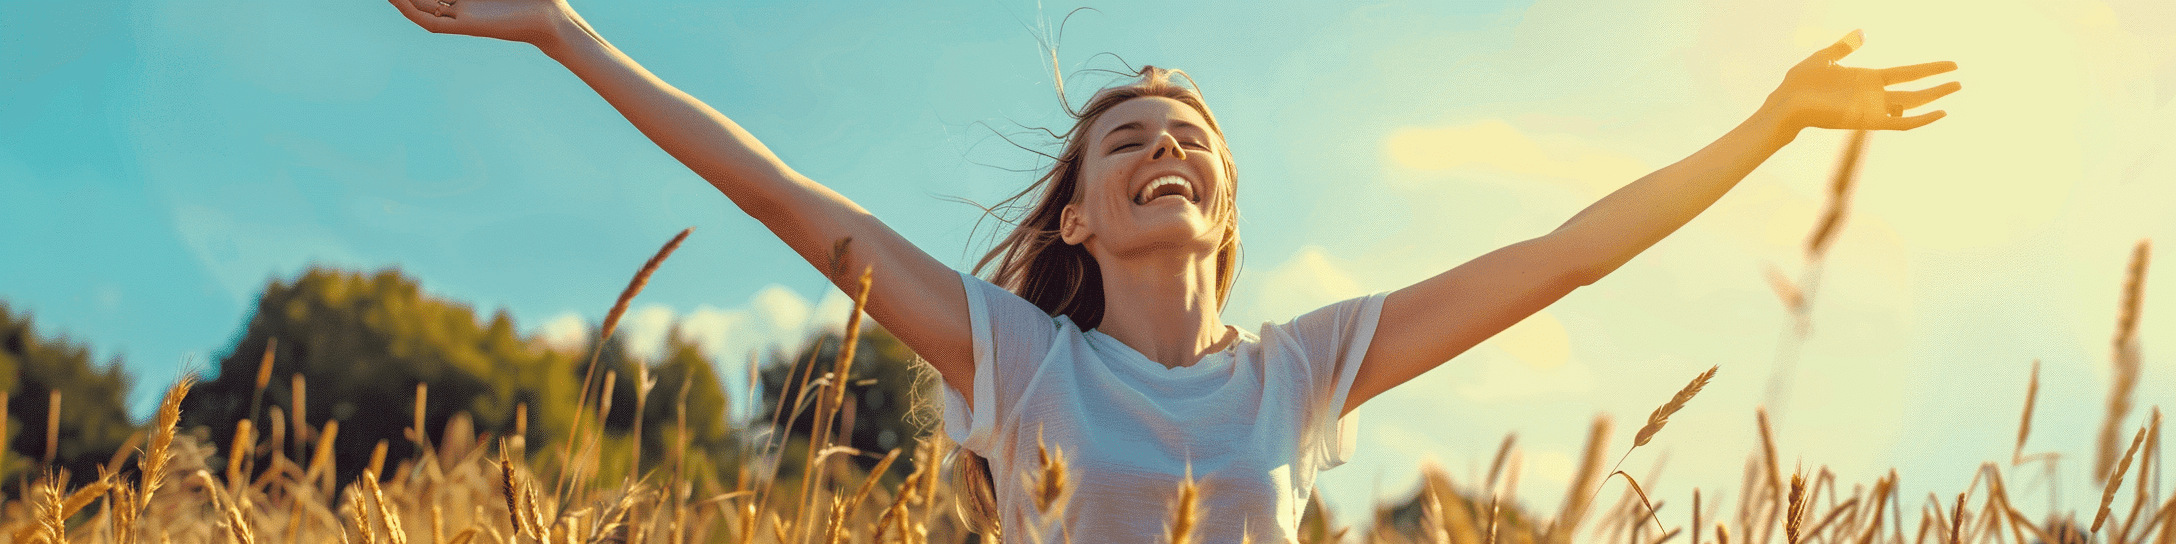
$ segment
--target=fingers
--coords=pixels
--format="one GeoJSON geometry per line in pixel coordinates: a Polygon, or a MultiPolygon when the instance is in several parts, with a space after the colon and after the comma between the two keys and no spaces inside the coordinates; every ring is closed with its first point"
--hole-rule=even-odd
{"type": "Polygon", "coordinates": [[[448,2],[442,2],[434,0],[409,0],[414,7],[423,12],[432,14],[436,16],[450,18],[455,15],[453,6],[448,2]]]}
{"type": "Polygon", "coordinates": [[[1805,61],[1818,64],[1833,63],[1852,53],[1862,45],[1864,39],[1862,30],[1854,30],[1835,43],[1816,52],[1805,61]]]}
{"type": "Polygon", "coordinates": [[[1916,108],[1961,89],[1961,84],[1957,82],[1949,82],[1938,86],[1914,91],[1887,91],[1886,96],[1886,103],[1891,107],[1900,110],[1907,110],[1916,108]]]}
{"type": "Polygon", "coordinates": [[[424,10],[415,5],[412,0],[387,0],[393,5],[408,19],[415,24],[431,32],[439,32],[440,17],[429,11],[424,10]]]}
{"type": "Polygon", "coordinates": [[[1884,85],[1907,82],[1933,75],[1953,71],[1958,67],[1954,62],[1946,61],[1934,62],[1889,68],[1878,70],[1884,81],[1884,85]]]}
{"type": "Polygon", "coordinates": [[[1940,110],[1927,113],[1913,116],[1897,118],[1889,118],[1878,124],[1875,128],[1881,130],[1911,130],[1926,125],[1945,117],[1947,112],[1940,110]]]}

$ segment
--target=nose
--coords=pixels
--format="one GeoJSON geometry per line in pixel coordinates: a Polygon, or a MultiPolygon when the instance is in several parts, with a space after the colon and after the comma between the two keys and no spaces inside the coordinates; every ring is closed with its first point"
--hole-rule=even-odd
{"type": "Polygon", "coordinates": [[[1157,143],[1157,147],[1152,156],[1152,160],[1156,159],[1160,159],[1168,152],[1177,159],[1182,161],[1186,159],[1186,152],[1173,135],[1167,132],[1161,135],[1160,139],[1157,143]]]}

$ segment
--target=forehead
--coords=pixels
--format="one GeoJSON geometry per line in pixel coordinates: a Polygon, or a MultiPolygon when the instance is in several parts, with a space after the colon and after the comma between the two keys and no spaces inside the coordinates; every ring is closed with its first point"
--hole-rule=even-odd
{"type": "Polygon", "coordinates": [[[1174,99],[1158,96],[1132,98],[1120,103],[1108,110],[1090,126],[1091,138],[1100,140],[1116,128],[1132,124],[1151,129],[1172,125],[1174,129],[1184,125],[1191,125],[1205,132],[1210,132],[1208,122],[1199,112],[1189,105],[1174,99]]]}

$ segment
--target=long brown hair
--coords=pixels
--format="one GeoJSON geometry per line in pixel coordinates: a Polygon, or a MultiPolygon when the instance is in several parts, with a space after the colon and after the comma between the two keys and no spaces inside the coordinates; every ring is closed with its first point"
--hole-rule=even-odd
{"type": "MultiPolygon", "coordinates": [[[[1058,232],[1064,207],[1084,198],[1079,186],[1090,127],[1106,112],[1129,99],[1160,96],[1184,103],[1199,112],[1215,137],[1212,144],[1227,174],[1207,199],[1208,215],[1226,227],[1216,253],[1217,305],[1221,309],[1238,274],[1240,255],[1236,205],[1236,173],[1222,130],[1191,79],[1183,71],[1143,65],[1131,83],[1101,89],[1077,110],[1064,101],[1062,77],[1057,91],[1075,125],[1064,134],[1062,152],[1054,158],[1054,164],[1034,184],[989,208],[990,212],[1015,227],[977,262],[973,270],[977,276],[990,269],[989,280],[1036,305],[1050,316],[1067,316],[1083,330],[1099,327],[1104,311],[1104,297],[1098,264],[1082,246],[1064,243],[1058,232]]],[[[992,478],[985,458],[963,448],[953,451],[955,489],[960,490],[959,515],[976,532],[997,533],[1000,529],[992,478]]],[[[975,399],[984,404],[994,400],[975,399]]]]}
{"type": "Polygon", "coordinates": [[[1028,209],[1019,217],[1000,217],[1016,227],[978,261],[973,271],[978,275],[990,269],[990,281],[1030,301],[1051,316],[1067,316],[1083,330],[1099,327],[1104,308],[1100,271],[1092,256],[1082,246],[1064,243],[1058,232],[1064,207],[1081,201],[1080,179],[1090,126],[1112,107],[1134,98],[1161,97],[1176,100],[1197,110],[1216,137],[1213,145],[1228,177],[1209,196],[1207,214],[1227,227],[1217,250],[1217,303],[1221,309],[1237,276],[1239,261],[1239,239],[1236,222],[1236,178],[1233,162],[1219,125],[1191,80],[1183,71],[1145,66],[1135,73],[1136,81],[1099,90],[1081,109],[1067,111],[1075,120],[1074,127],[1065,133],[1063,151],[1056,157],[1051,169],[1026,189],[998,203],[994,211],[1028,209]],[[1031,199],[1036,203],[1030,208],[1019,203],[1031,199]]]}

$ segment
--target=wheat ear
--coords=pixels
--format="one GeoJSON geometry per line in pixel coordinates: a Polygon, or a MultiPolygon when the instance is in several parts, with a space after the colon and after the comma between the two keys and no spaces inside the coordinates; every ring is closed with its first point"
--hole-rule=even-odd
{"type": "Polygon", "coordinates": [[[2114,461],[2123,420],[2132,406],[2132,399],[2140,372],[2140,359],[2136,337],[2136,331],[2141,312],[2144,279],[2150,252],[2150,240],[2140,240],[2135,247],[2126,275],[2116,333],[2113,342],[2113,372],[2107,411],[2100,433],[2094,468],[2095,482],[2104,482],[2114,461]]]}
{"type": "MultiPolygon", "coordinates": [[[[574,455],[574,444],[580,441],[581,414],[586,410],[591,385],[601,353],[633,299],[642,291],[651,276],[691,233],[694,227],[690,227],[683,230],[661,247],[637,272],[620,294],[605,318],[583,378],[574,421],[570,424],[568,440],[561,457],[571,463],[574,455]]],[[[557,487],[562,493],[568,484],[564,469],[557,487]]]]}
{"type": "Polygon", "coordinates": [[[2098,532],[2110,514],[2110,506],[2126,472],[2146,435],[2148,428],[2141,427],[2127,451],[2120,461],[2115,470],[2107,479],[2103,497],[2092,525],[2088,532],[2098,532]]]}
{"type": "Polygon", "coordinates": [[[1177,490],[1177,495],[1169,531],[1169,544],[1186,544],[1193,542],[1194,532],[1199,517],[1199,488],[1192,476],[1190,465],[1177,490]]]}

